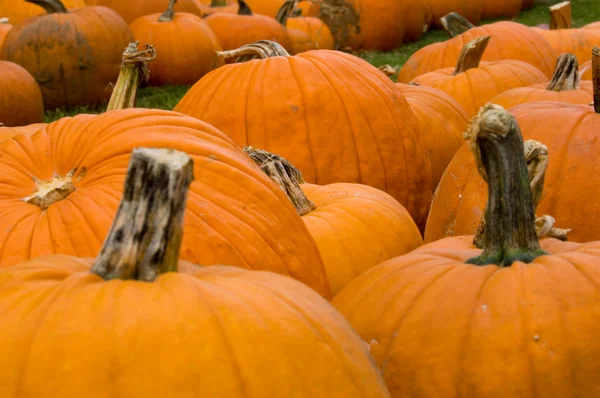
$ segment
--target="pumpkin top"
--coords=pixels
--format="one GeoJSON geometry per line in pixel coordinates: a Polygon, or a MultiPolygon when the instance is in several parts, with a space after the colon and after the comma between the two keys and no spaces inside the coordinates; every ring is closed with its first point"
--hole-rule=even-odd
{"type": "Polygon", "coordinates": [[[27,2],[37,5],[41,7],[45,10],[47,14],[60,13],[68,13],[67,9],[60,0],[24,0],[27,2]]]}
{"type": "Polygon", "coordinates": [[[549,84],[545,89],[552,91],[576,90],[580,88],[580,75],[578,70],[579,66],[576,56],[570,53],[564,53],[559,56],[556,63],[555,71],[549,84]]]}
{"type": "Polygon", "coordinates": [[[455,70],[454,69],[453,75],[465,72],[470,69],[479,67],[482,58],[486,48],[492,36],[480,36],[464,45],[459,55],[455,70]]]}
{"type": "Polygon", "coordinates": [[[239,15],[252,16],[253,14],[252,10],[250,8],[244,0],[237,0],[238,6],[238,10],[237,14],[239,15]]]}
{"type": "Polygon", "coordinates": [[[469,30],[475,26],[465,18],[459,14],[455,12],[451,12],[440,19],[441,24],[451,38],[459,35],[469,30]]]}
{"type": "Polygon", "coordinates": [[[169,3],[167,9],[159,16],[158,21],[161,22],[169,22],[173,20],[175,12],[174,11],[174,6],[177,0],[169,0],[169,3]]]}

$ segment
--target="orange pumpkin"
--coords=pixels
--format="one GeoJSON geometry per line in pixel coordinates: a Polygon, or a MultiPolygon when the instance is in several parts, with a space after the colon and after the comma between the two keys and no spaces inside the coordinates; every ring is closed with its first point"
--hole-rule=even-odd
{"type": "Polygon", "coordinates": [[[425,2],[430,0],[416,0],[414,1],[405,1],[399,2],[404,6],[403,15],[403,21],[404,27],[403,38],[404,42],[415,42],[428,30],[431,24],[431,19],[429,14],[430,10],[425,2]]]}
{"type": "Polygon", "coordinates": [[[462,135],[468,126],[468,118],[462,106],[446,93],[432,87],[398,83],[397,86],[413,110],[419,126],[420,138],[427,151],[432,166],[432,184],[436,187],[443,173],[462,142],[462,135]]]}
{"type": "Polygon", "coordinates": [[[35,123],[27,125],[15,127],[1,126],[0,124],[0,143],[10,139],[19,134],[30,135],[43,128],[47,124],[43,123],[35,123]]]}
{"type": "Polygon", "coordinates": [[[408,83],[418,76],[436,70],[455,66],[459,55],[465,44],[480,36],[491,36],[492,40],[483,57],[482,61],[494,61],[510,59],[529,63],[543,72],[549,79],[552,75],[557,54],[540,34],[528,27],[514,22],[504,21],[472,28],[459,34],[464,26],[464,18],[446,18],[447,28],[456,36],[445,42],[435,43],[422,48],[414,53],[403,66],[398,77],[399,82],[408,83]],[[456,23],[457,19],[461,23],[456,23]]]}
{"type": "Polygon", "coordinates": [[[597,287],[600,283],[600,242],[577,244],[549,239],[537,242],[531,192],[527,187],[527,170],[523,156],[523,142],[514,119],[507,113],[492,106],[483,110],[474,126],[470,140],[480,164],[478,168],[489,181],[489,197],[483,251],[472,246],[473,237],[448,238],[421,247],[407,255],[395,258],[369,270],[349,284],[332,302],[365,341],[381,370],[392,397],[485,397],[492,398],[519,397],[523,398],[580,396],[591,397],[600,395],[600,381],[595,377],[600,371],[600,347],[595,338],[600,332],[600,298],[597,287]],[[565,367],[564,358],[569,358],[569,366],[565,367]]]}
{"type": "Polygon", "coordinates": [[[216,51],[222,50],[217,38],[208,25],[198,16],[187,13],[175,13],[173,7],[176,0],[170,0],[168,9],[162,14],[154,14],[136,19],[131,23],[130,28],[135,38],[144,44],[152,43],[160,55],[150,66],[149,84],[153,85],[176,84],[193,84],[208,72],[223,64],[222,60],[217,56],[216,51]]]}
{"type": "Polygon", "coordinates": [[[473,24],[477,24],[481,19],[484,8],[484,4],[486,0],[482,1],[448,0],[426,0],[429,1],[432,13],[432,21],[434,26],[438,28],[443,28],[443,22],[440,20],[449,13],[458,13],[473,24]]]}
{"type": "MultiPolygon", "coordinates": [[[[43,11],[38,4],[41,3],[56,3],[57,0],[11,0],[0,0],[0,16],[8,18],[11,24],[15,25],[30,17],[42,15],[43,11]]],[[[70,9],[85,7],[86,3],[82,0],[59,0],[65,8],[70,9]]]]}
{"type": "Polygon", "coordinates": [[[288,35],[291,41],[292,51],[293,55],[306,51],[317,49],[334,49],[334,43],[333,38],[329,29],[321,20],[315,17],[292,16],[299,11],[296,7],[297,0],[286,0],[280,9],[277,14],[276,19],[281,25],[287,28],[288,35]]]}
{"type": "MultiPolygon", "coordinates": [[[[115,11],[129,24],[138,18],[157,13],[163,12],[167,4],[167,0],[130,0],[126,1],[120,0],[96,0],[96,5],[108,7],[115,11]]],[[[194,14],[200,16],[204,15],[203,10],[209,7],[202,7],[202,3],[196,2],[196,0],[178,0],[174,8],[175,12],[185,12],[194,14]]]]}
{"type": "Polygon", "coordinates": [[[107,99],[110,95],[107,85],[114,82],[118,75],[123,50],[133,39],[132,33],[121,17],[111,10],[104,7],[85,7],[68,12],[58,0],[38,0],[40,5],[47,10],[48,15],[30,18],[15,26],[10,30],[0,51],[4,59],[21,64],[36,80],[40,86],[46,109],[53,109],[66,106],[93,105],[107,99]]]}
{"type": "MultiPolygon", "coordinates": [[[[251,145],[283,156],[302,171],[307,181],[321,185],[337,182],[353,182],[369,185],[387,192],[406,207],[418,224],[424,221],[431,196],[431,171],[426,152],[419,140],[417,123],[410,107],[392,81],[370,64],[352,55],[334,51],[316,50],[289,57],[279,45],[279,51],[273,51],[273,57],[225,66],[210,73],[193,86],[174,109],[212,124],[226,132],[240,145],[251,145]]],[[[253,52],[267,56],[277,43],[259,43],[224,54],[230,57],[253,52]]]]}
{"type": "Polygon", "coordinates": [[[287,50],[292,51],[292,44],[285,28],[278,23],[274,18],[253,13],[243,0],[238,0],[239,5],[239,10],[237,14],[225,13],[215,13],[210,15],[205,18],[206,22],[216,35],[221,46],[225,50],[232,50],[249,43],[261,40],[272,40],[277,42],[287,50]]]}
{"type": "Polygon", "coordinates": [[[7,18],[0,18],[0,48],[2,48],[2,45],[4,41],[5,37],[12,28],[13,26],[12,24],[8,23],[9,19],[7,18]]]}
{"type": "Polygon", "coordinates": [[[447,68],[424,74],[415,78],[413,82],[421,85],[425,85],[440,89],[456,100],[465,111],[468,117],[474,116],[485,103],[495,96],[513,88],[526,86],[547,81],[546,76],[539,70],[530,64],[524,62],[512,60],[506,60],[484,63],[480,63],[481,58],[484,53],[490,36],[480,36],[464,46],[455,68],[447,68]]]}
{"type": "Polygon", "coordinates": [[[580,75],[581,80],[592,80],[592,61],[590,60],[580,65],[579,69],[580,75]]]}
{"type": "MultiPolygon", "coordinates": [[[[244,398],[256,390],[258,395],[284,397],[389,397],[386,387],[363,342],[343,318],[329,303],[303,284],[286,277],[267,272],[249,271],[230,266],[198,267],[179,261],[178,255],[185,217],[187,189],[197,168],[186,154],[172,150],[139,148],[133,152],[120,209],[97,259],[84,259],[66,256],[46,256],[0,271],[0,311],[3,315],[0,348],[6,369],[0,376],[0,397],[45,396],[50,390],[55,397],[111,396],[117,390],[121,396],[155,398],[176,395],[182,397],[202,396],[244,398]]],[[[199,245],[214,238],[208,230],[206,234],[192,237],[199,245]]],[[[195,201],[191,191],[188,201],[195,201]]]]}
{"type": "Polygon", "coordinates": [[[593,22],[586,25],[581,28],[585,29],[600,29],[600,21],[596,21],[598,22],[593,22]]]}
{"type": "Polygon", "coordinates": [[[0,61],[0,123],[6,126],[19,126],[43,121],[44,115],[44,109],[42,97],[39,87],[34,78],[21,66],[12,62],[4,61],[0,61]]]}
{"type": "Polygon", "coordinates": [[[482,18],[487,19],[506,17],[507,18],[513,18],[519,15],[520,11],[523,6],[523,0],[483,0],[482,18]]]}

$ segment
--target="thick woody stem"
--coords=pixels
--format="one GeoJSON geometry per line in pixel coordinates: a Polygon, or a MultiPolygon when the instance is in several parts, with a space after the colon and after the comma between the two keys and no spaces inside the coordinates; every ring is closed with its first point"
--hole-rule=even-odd
{"type": "Polygon", "coordinates": [[[445,16],[440,19],[441,24],[451,38],[459,35],[473,28],[475,26],[465,18],[459,14],[455,12],[451,12],[445,16]]]}
{"type": "Polygon", "coordinates": [[[570,1],[565,1],[550,7],[549,8],[551,16],[549,27],[550,30],[565,29],[571,29],[571,5],[570,1]]]}
{"type": "Polygon", "coordinates": [[[576,56],[570,53],[562,53],[557,60],[553,76],[546,90],[556,91],[576,90],[580,88],[580,76],[578,68],[579,68],[578,62],[576,56]]]}
{"type": "Polygon", "coordinates": [[[299,0],[285,0],[281,7],[279,9],[277,13],[275,18],[282,26],[287,27],[287,20],[294,10],[298,1],[299,0]]]}
{"type": "Polygon", "coordinates": [[[490,36],[481,36],[474,39],[463,46],[459,55],[455,70],[452,75],[456,75],[465,72],[470,69],[479,67],[480,61],[491,38],[490,36]]]}
{"type": "Polygon", "coordinates": [[[261,169],[268,176],[282,189],[301,216],[309,213],[317,207],[309,200],[301,189],[300,184],[305,182],[300,171],[296,168],[287,160],[278,155],[272,154],[266,151],[249,146],[243,148],[250,157],[261,169]]]}
{"type": "Polygon", "coordinates": [[[600,114],[600,47],[594,47],[592,51],[592,69],[593,91],[593,96],[594,102],[593,102],[595,113],[600,114]]]}
{"type": "Polygon", "coordinates": [[[138,148],[133,151],[126,179],[122,200],[108,235],[91,271],[106,279],[134,279],[142,281],[153,281],[159,274],[177,271],[181,241],[183,236],[183,221],[189,187],[193,179],[193,162],[187,154],[170,149],[138,148]]]}
{"type": "Polygon", "coordinates": [[[224,0],[211,0],[211,1],[210,7],[223,7],[227,5],[227,2],[224,0]]]}
{"type": "Polygon", "coordinates": [[[473,120],[467,135],[478,166],[483,178],[488,181],[488,199],[485,217],[485,225],[483,252],[480,256],[471,259],[466,262],[479,265],[494,264],[502,267],[511,265],[514,261],[531,262],[537,257],[546,253],[540,248],[535,226],[535,216],[533,200],[524,152],[524,145],[519,127],[514,117],[500,106],[489,104],[484,106],[473,120]]]}
{"type": "Polygon", "coordinates": [[[108,105],[107,110],[122,109],[131,108],[135,107],[138,87],[141,80],[147,81],[149,77],[148,63],[156,58],[156,52],[153,45],[146,45],[146,49],[138,51],[138,42],[134,43],[130,43],[123,54],[122,62],[119,75],[108,105]]]}
{"type": "Polygon", "coordinates": [[[41,7],[45,10],[47,14],[60,13],[68,13],[67,9],[60,0],[24,0],[27,2],[37,5],[41,7]]]}
{"type": "Polygon", "coordinates": [[[265,59],[280,56],[289,56],[289,54],[281,45],[273,41],[264,40],[252,43],[243,46],[237,49],[226,51],[218,51],[216,55],[226,60],[234,58],[236,63],[246,62],[255,59],[265,59]]]}
{"type": "Polygon", "coordinates": [[[252,10],[250,8],[245,1],[241,0],[238,0],[238,15],[243,15],[252,16],[253,14],[252,10]]]}
{"type": "Polygon", "coordinates": [[[173,20],[175,14],[174,11],[174,6],[177,0],[169,0],[168,8],[162,13],[158,19],[159,22],[169,22],[173,20]]]}

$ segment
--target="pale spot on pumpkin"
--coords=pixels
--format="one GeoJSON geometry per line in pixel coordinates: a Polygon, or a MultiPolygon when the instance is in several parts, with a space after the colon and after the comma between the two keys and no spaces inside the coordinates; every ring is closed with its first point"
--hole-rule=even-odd
{"type": "Polygon", "coordinates": [[[290,109],[295,113],[297,113],[298,112],[300,108],[298,106],[294,105],[293,105],[289,107],[291,108],[290,109]]]}

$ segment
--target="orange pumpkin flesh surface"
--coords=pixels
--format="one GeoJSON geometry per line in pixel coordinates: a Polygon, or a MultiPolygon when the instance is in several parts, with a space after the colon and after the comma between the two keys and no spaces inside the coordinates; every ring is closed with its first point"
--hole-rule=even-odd
{"type": "Polygon", "coordinates": [[[0,123],[6,126],[19,126],[33,123],[42,122],[44,118],[44,106],[41,92],[38,85],[33,77],[22,67],[16,63],[0,60],[0,123]]]}
{"type": "Polygon", "coordinates": [[[420,138],[427,151],[432,167],[432,181],[434,188],[438,183],[443,173],[462,143],[462,135],[468,126],[468,118],[461,105],[456,102],[452,97],[440,90],[431,87],[397,83],[397,86],[411,107],[419,125],[420,138]]]}
{"type": "MultiPolygon", "coordinates": [[[[39,16],[43,14],[44,10],[37,5],[35,1],[18,0],[0,0],[0,17],[7,17],[11,24],[15,25],[30,17],[39,16]]],[[[86,3],[82,0],[61,0],[61,2],[65,8],[70,9],[81,8],[86,6],[86,3]]]]}
{"type": "MultiPolygon", "coordinates": [[[[130,0],[126,1],[120,0],[98,0],[95,5],[104,6],[112,9],[115,11],[129,24],[138,18],[157,13],[163,12],[168,2],[165,0],[130,0]]],[[[182,12],[191,13],[199,16],[203,15],[201,5],[194,0],[177,0],[174,8],[175,12],[182,12]]]]}
{"type": "Polygon", "coordinates": [[[486,48],[490,36],[481,36],[466,44],[461,54],[455,68],[446,68],[419,76],[412,81],[416,84],[430,86],[442,90],[453,98],[461,105],[468,117],[474,116],[485,103],[495,96],[510,89],[548,81],[543,73],[533,66],[522,61],[507,60],[484,63],[479,62],[486,48]]]}
{"type": "MultiPolygon", "coordinates": [[[[132,155],[121,206],[100,253],[95,260],[56,255],[43,257],[0,271],[0,311],[2,315],[0,349],[5,370],[0,376],[0,396],[7,398],[45,396],[50,390],[56,398],[110,396],[117,390],[122,397],[167,397],[175,393],[179,397],[238,397],[263,396],[389,397],[388,393],[364,343],[337,311],[314,291],[292,279],[267,272],[250,271],[228,266],[198,267],[179,261],[178,254],[184,223],[191,214],[185,215],[187,189],[193,177],[191,159],[183,153],[172,150],[137,148],[132,155]]],[[[199,244],[210,236],[195,235],[193,239],[199,244]]]]}
{"type": "Polygon", "coordinates": [[[471,136],[471,142],[483,164],[479,167],[490,179],[490,193],[484,238],[483,252],[472,245],[473,237],[448,238],[423,246],[407,255],[396,258],[371,269],[350,283],[332,302],[368,344],[371,352],[382,371],[392,397],[479,397],[502,398],[506,397],[595,396],[600,395],[600,381],[595,377],[600,371],[600,362],[596,361],[600,348],[595,339],[600,331],[600,301],[596,290],[600,280],[600,242],[577,244],[548,239],[541,242],[541,251],[536,236],[531,192],[526,181],[527,171],[523,156],[523,144],[515,120],[499,107],[491,106],[482,110],[479,119],[473,123],[479,131],[471,136]]]}
{"type": "Polygon", "coordinates": [[[480,36],[492,36],[490,44],[482,58],[482,61],[516,60],[526,62],[534,66],[544,73],[548,79],[552,76],[557,55],[553,49],[539,33],[524,25],[508,21],[504,21],[471,28],[461,33],[454,31],[453,21],[448,28],[455,37],[444,42],[431,44],[413,53],[403,66],[398,77],[398,82],[407,83],[422,74],[444,68],[455,67],[460,53],[465,44],[480,36]]]}
{"type": "Polygon", "coordinates": [[[13,27],[6,36],[1,52],[3,58],[21,65],[33,76],[40,85],[46,109],[55,109],[60,107],[84,105],[89,106],[99,103],[111,95],[106,86],[116,80],[123,50],[134,38],[125,22],[113,11],[104,7],[93,6],[67,11],[58,0],[39,0],[40,4],[48,11],[48,15],[31,18],[13,27]]]}
{"type": "Polygon", "coordinates": [[[588,105],[593,99],[593,86],[591,81],[581,81],[578,69],[578,64],[577,59],[573,54],[565,53],[560,56],[558,60],[554,75],[549,84],[538,84],[527,87],[521,87],[506,91],[494,97],[489,101],[505,108],[510,108],[520,104],[537,101],[559,101],[577,104],[583,104],[588,105]]]}
{"type": "Polygon", "coordinates": [[[153,14],[136,19],[130,24],[130,28],[135,38],[143,44],[153,44],[160,55],[150,66],[149,85],[177,84],[181,85],[194,83],[207,73],[223,64],[222,60],[217,56],[216,51],[221,51],[222,49],[215,35],[206,23],[198,16],[187,13],[177,13],[173,11],[174,0],[170,0],[169,8],[162,14],[153,14]]]}
{"type": "MultiPolygon", "coordinates": [[[[352,55],[334,51],[316,50],[293,56],[279,56],[224,66],[208,74],[191,88],[174,110],[206,121],[226,132],[240,145],[249,145],[282,155],[301,171],[308,182],[324,185],[336,182],[349,182],[365,184],[385,191],[405,206],[419,225],[423,225],[431,196],[431,171],[426,152],[419,141],[417,124],[411,109],[392,81],[370,64],[352,55]]],[[[250,51],[252,45],[239,51],[250,51]]],[[[256,52],[264,50],[259,45],[256,52]]]]}

